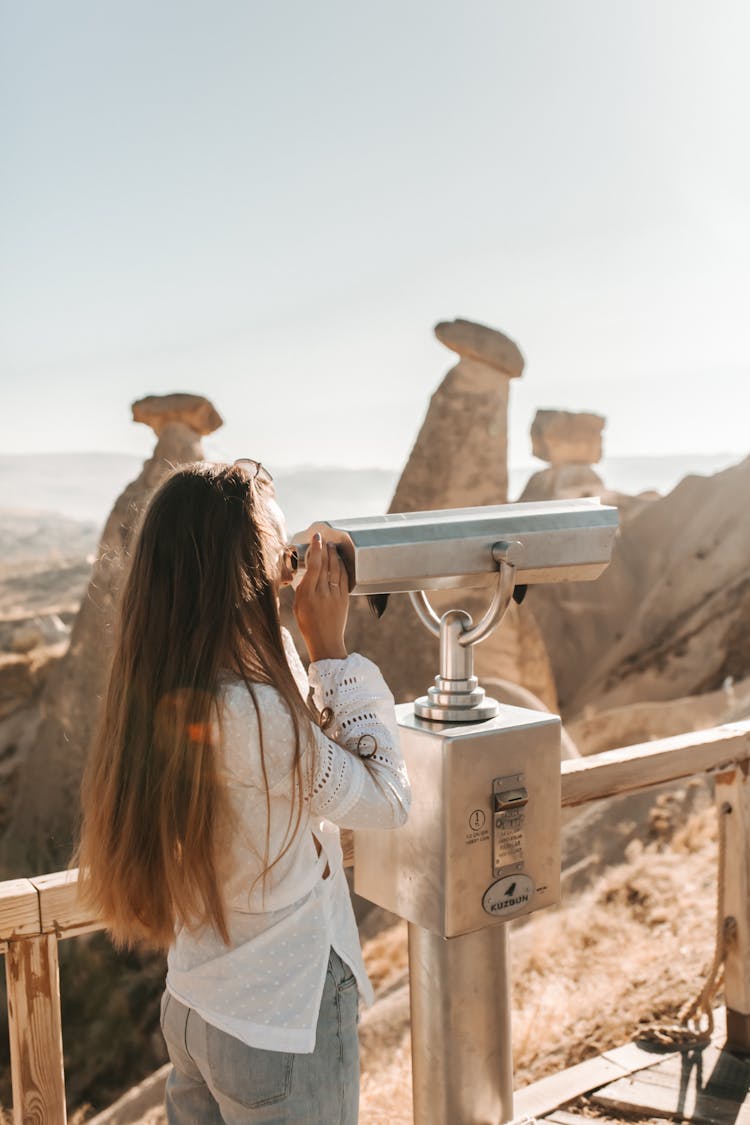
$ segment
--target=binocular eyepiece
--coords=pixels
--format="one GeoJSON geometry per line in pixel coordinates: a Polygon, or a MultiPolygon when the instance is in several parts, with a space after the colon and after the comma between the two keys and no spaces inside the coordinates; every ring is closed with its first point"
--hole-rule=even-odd
{"type": "MultiPolygon", "coordinates": [[[[309,543],[290,543],[284,548],[283,559],[283,572],[286,579],[296,585],[301,579],[306,567],[306,559],[309,543]]],[[[345,550],[341,544],[336,544],[337,554],[344,564],[351,582],[352,576],[352,559],[350,553],[345,550]]]]}
{"type": "MultiPolygon", "coordinates": [[[[309,544],[305,543],[297,544],[292,543],[284,549],[283,574],[287,581],[296,586],[304,573],[306,556],[309,544]]],[[[367,594],[368,605],[375,617],[381,618],[387,606],[389,593],[367,594]]],[[[344,565],[349,579],[350,589],[352,584],[352,568],[349,555],[339,543],[335,548],[344,565]]]]}

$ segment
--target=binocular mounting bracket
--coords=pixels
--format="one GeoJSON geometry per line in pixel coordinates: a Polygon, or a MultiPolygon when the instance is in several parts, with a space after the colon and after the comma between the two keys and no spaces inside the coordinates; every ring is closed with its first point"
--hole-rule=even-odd
{"type": "Polygon", "coordinates": [[[431,633],[440,639],[440,671],[426,695],[415,700],[414,709],[416,717],[438,722],[480,722],[495,716],[499,710],[499,703],[485,694],[473,672],[473,646],[488,637],[503,617],[511,601],[515,585],[515,575],[523,550],[522,543],[498,541],[491,548],[492,557],[498,567],[498,581],[491,604],[480,621],[474,626],[471,616],[463,610],[452,609],[438,616],[423,591],[410,592],[409,596],[419,619],[431,633]]]}

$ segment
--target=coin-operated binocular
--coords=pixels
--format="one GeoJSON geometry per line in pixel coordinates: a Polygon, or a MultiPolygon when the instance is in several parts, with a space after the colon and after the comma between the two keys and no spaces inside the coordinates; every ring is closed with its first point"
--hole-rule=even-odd
{"type": "Polygon", "coordinates": [[[596,579],[610,562],[618,512],[593,498],[388,515],[315,524],[295,540],[297,566],[303,568],[306,546],[317,529],[336,542],[348,568],[351,594],[371,595],[408,592],[420,621],[440,640],[440,671],[424,697],[396,709],[402,745],[412,787],[412,806],[407,824],[396,831],[355,831],[355,888],[359,894],[409,921],[415,1122],[445,1125],[509,1120],[513,1117],[506,928],[502,923],[560,900],[560,719],[547,713],[502,705],[486,696],[473,672],[473,646],[489,636],[502,618],[518,585],[596,579]],[[490,594],[487,611],[477,624],[459,607],[437,616],[425,591],[486,586],[490,594]]]}
{"type": "Polygon", "coordinates": [[[397,709],[402,743],[412,785],[412,807],[408,823],[397,832],[358,831],[355,835],[355,888],[361,895],[442,937],[454,937],[557,902],[559,895],[560,849],[560,720],[554,715],[501,705],[486,696],[473,673],[473,646],[489,636],[506,611],[516,585],[595,579],[609,564],[617,523],[617,510],[588,498],[355,518],[317,523],[295,538],[298,570],[303,568],[307,544],[318,529],[337,544],[348,569],[352,595],[408,592],[420,620],[440,640],[440,670],[425,696],[397,709]],[[476,625],[461,608],[437,616],[424,591],[485,586],[492,592],[487,612],[476,625]]]}

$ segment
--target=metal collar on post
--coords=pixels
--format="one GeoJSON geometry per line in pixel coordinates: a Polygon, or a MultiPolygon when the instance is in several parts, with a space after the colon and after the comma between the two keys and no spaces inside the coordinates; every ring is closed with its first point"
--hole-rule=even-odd
{"type": "Polygon", "coordinates": [[[410,598],[419,618],[428,630],[440,639],[440,671],[426,695],[415,701],[414,710],[416,717],[438,722],[481,722],[498,714],[499,702],[486,696],[473,673],[473,646],[489,636],[507,611],[513,594],[516,570],[523,550],[521,543],[500,541],[491,547],[492,557],[498,568],[498,581],[492,602],[480,621],[474,626],[471,616],[463,610],[451,609],[438,618],[424,591],[410,592],[410,598]]]}

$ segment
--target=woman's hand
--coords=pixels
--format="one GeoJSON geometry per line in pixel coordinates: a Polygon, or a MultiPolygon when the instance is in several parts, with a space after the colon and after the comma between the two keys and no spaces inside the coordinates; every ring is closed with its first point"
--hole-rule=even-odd
{"type": "Polygon", "coordinates": [[[315,533],[307,550],[305,558],[305,573],[295,592],[294,613],[312,662],[328,659],[341,659],[347,656],[344,640],[344,634],[348,613],[348,579],[345,567],[333,543],[324,543],[320,533],[315,533]]]}

